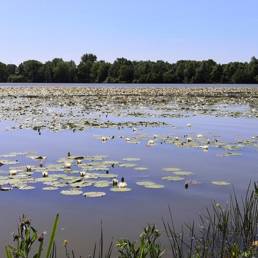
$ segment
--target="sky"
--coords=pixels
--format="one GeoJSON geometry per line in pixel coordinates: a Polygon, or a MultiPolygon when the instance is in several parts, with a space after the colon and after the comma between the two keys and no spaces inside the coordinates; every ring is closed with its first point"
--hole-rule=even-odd
{"type": "Polygon", "coordinates": [[[173,62],[183,59],[192,59],[196,60],[213,59],[220,63],[226,63],[232,61],[249,61],[252,56],[258,57],[258,0],[253,0],[0,0],[0,61],[6,63],[13,63],[17,64],[28,59],[35,59],[43,62],[58,57],[68,60],[74,60],[78,63],[83,53],[94,53],[101,60],[112,61],[119,57],[123,57],[133,60],[162,60],[173,62]]]}

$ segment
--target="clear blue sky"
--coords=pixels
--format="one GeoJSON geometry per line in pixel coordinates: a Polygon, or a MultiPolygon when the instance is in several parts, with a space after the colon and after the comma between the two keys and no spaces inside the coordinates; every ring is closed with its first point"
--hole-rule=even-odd
{"type": "Polygon", "coordinates": [[[180,59],[206,59],[211,58],[219,62],[239,61],[248,61],[254,55],[258,57],[258,0],[0,0],[0,61],[10,63],[18,63],[27,59],[36,59],[44,61],[60,56],[66,60],[74,59],[77,63],[83,53],[94,53],[101,59],[112,61],[118,57],[124,57],[135,60],[144,59],[156,60],[161,59],[173,62],[180,59]]]}

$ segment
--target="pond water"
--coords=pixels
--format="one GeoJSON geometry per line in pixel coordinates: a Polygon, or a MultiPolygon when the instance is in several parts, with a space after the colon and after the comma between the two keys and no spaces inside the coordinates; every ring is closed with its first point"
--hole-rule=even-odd
{"type": "MultiPolygon", "coordinates": [[[[116,122],[126,121],[136,122],[143,121],[160,123],[152,125],[118,126],[106,126],[102,128],[90,126],[81,130],[41,128],[38,132],[29,123],[23,128],[19,127],[26,118],[21,114],[19,119],[11,115],[4,119],[7,113],[2,113],[0,125],[0,161],[5,164],[0,167],[0,181],[3,186],[13,188],[9,191],[0,191],[1,216],[0,233],[1,258],[4,244],[10,243],[12,234],[16,229],[16,220],[23,214],[28,215],[41,231],[48,231],[56,212],[61,214],[61,223],[58,233],[60,246],[63,239],[68,239],[72,247],[80,253],[86,253],[100,236],[100,224],[102,220],[105,237],[108,240],[127,237],[135,239],[147,223],[156,223],[162,231],[162,218],[169,218],[168,206],[172,209],[177,226],[185,222],[190,222],[214,200],[221,202],[227,201],[233,188],[239,194],[244,194],[249,183],[258,179],[257,173],[258,169],[257,157],[258,153],[258,119],[248,113],[250,108],[247,103],[228,103],[224,101],[213,106],[211,111],[205,114],[186,110],[178,117],[168,116],[172,111],[173,115],[177,110],[169,109],[171,103],[159,107],[146,105],[141,108],[142,116],[136,116],[114,112],[101,119],[116,122]],[[80,185],[81,192],[105,192],[105,196],[98,198],[88,198],[82,195],[70,196],[61,194],[63,190],[71,189],[78,180],[90,181],[89,185],[80,185]],[[124,177],[130,192],[113,192],[110,184],[105,187],[96,187],[95,183],[99,181],[112,181],[112,173],[120,180],[124,177]],[[80,171],[84,171],[96,177],[87,179],[80,177],[80,171]],[[54,175],[65,175],[58,179],[56,185],[49,179],[54,175]],[[153,184],[148,187],[144,187],[138,183],[150,180],[153,184]],[[26,164],[32,167],[32,174],[23,171],[26,164]],[[15,181],[20,176],[26,179],[21,185],[15,181]],[[47,191],[42,188],[55,185],[56,190],[47,191]],[[71,168],[64,168],[66,160],[72,161],[71,168]],[[84,156],[81,163],[77,164],[75,156],[84,156]],[[48,171],[48,177],[42,181],[42,171],[48,171]],[[17,170],[16,175],[9,176],[10,170],[17,170]],[[231,115],[235,111],[244,113],[239,116],[231,115]],[[46,156],[45,160],[38,160],[36,156],[46,156]],[[35,189],[25,190],[24,186],[33,186],[35,189]],[[15,165],[5,160],[18,162],[15,165]],[[190,185],[185,190],[185,183],[190,185]]],[[[51,106],[47,103],[44,109],[36,108],[42,112],[59,112],[64,106],[51,106]]],[[[103,110],[87,113],[87,119],[103,114],[103,110]]],[[[131,107],[135,111],[140,111],[136,108],[131,107]]],[[[36,114],[39,121],[40,115],[36,114]]]]}

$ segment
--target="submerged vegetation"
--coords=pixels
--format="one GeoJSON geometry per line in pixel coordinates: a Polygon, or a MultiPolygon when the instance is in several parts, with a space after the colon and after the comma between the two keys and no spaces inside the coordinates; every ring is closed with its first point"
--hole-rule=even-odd
{"type": "Polygon", "coordinates": [[[82,56],[80,63],[77,66],[74,61],[65,61],[59,57],[45,63],[35,60],[27,60],[17,66],[13,64],[5,64],[0,62],[0,82],[33,82],[56,83],[100,83],[104,82],[119,83],[258,83],[258,60],[254,56],[249,62],[231,62],[227,64],[219,64],[212,60],[198,61],[186,60],[182,60],[172,64],[164,61],[131,61],[124,58],[118,58],[112,63],[106,62],[102,60],[98,61],[96,56],[92,54],[86,54],[82,56]]]}
{"type": "MultiPolygon", "coordinates": [[[[234,193],[229,202],[225,205],[214,202],[211,208],[207,208],[206,213],[201,215],[198,221],[183,226],[180,231],[173,220],[172,211],[170,210],[170,221],[166,222],[163,218],[164,233],[169,243],[168,248],[165,248],[165,243],[160,240],[161,233],[155,225],[148,225],[140,235],[138,241],[131,241],[127,239],[118,240],[115,244],[111,240],[106,251],[104,249],[104,240],[102,228],[99,244],[94,246],[93,251],[79,257],[104,258],[114,257],[125,258],[157,258],[162,257],[185,258],[235,258],[246,257],[250,258],[257,257],[258,253],[258,189],[256,185],[254,191],[248,187],[247,193],[243,198],[239,197],[234,193]]],[[[5,247],[6,254],[6,258],[26,258],[30,257],[37,258],[51,258],[59,257],[76,258],[75,251],[69,251],[68,245],[69,241],[64,239],[64,249],[63,253],[55,244],[55,236],[57,231],[59,220],[59,215],[57,215],[52,228],[48,245],[44,245],[44,235],[39,233],[32,225],[29,219],[23,216],[18,226],[18,231],[13,237],[14,245],[9,245],[5,247]]]]}

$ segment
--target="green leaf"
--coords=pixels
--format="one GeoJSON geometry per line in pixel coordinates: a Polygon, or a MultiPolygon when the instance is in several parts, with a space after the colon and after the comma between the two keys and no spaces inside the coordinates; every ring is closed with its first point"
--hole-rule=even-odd
{"type": "Polygon", "coordinates": [[[51,234],[48,246],[46,258],[49,258],[50,257],[51,251],[53,247],[55,237],[57,229],[59,222],[59,214],[57,214],[53,225],[51,234]]]}

